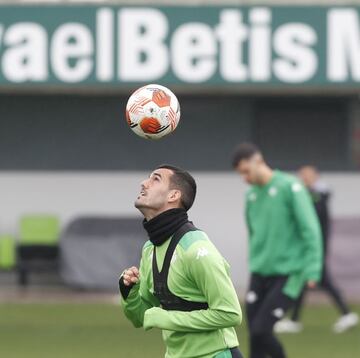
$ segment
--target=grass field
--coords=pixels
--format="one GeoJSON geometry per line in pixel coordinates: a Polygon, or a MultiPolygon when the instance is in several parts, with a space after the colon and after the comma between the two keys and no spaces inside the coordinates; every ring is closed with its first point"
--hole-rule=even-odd
{"type": "MultiPolygon", "coordinates": [[[[164,349],[159,330],[152,330],[148,332],[133,328],[122,315],[120,307],[114,305],[86,304],[0,304],[0,358],[134,358],[156,358],[163,357],[164,349]]],[[[341,335],[336,335],[331,332],[331,325],[337,317],[333,308],[326,306],[312,306],[305,309],[304,316],[305,329],[303,333],[296,335],[285,335],[281,337],[285,344],[290,358],[360,358],[360,329],[358,328],[341,335]]],[[[238,331],[242,351],[247,358],[247,333],[245,323],[238,331]]],[[[356,309],[360,314],[360,305],[356,309]]]]}

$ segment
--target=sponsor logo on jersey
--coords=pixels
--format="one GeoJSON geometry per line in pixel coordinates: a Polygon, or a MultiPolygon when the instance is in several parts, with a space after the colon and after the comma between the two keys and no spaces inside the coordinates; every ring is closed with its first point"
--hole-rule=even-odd
{"type": "Polygon", "coordinates": [[[277,188],[273,187],[271,187],[268,192],[269,196],[273,197],[277,195],[278,191],[277,188]]]}
{"type": "Polygon", "coordinates": [[[258,196],[254,193],[250,193],[248,197],[248,200],[254,202],[252,201],[256,201],[257,197],[258,196]]]}
{"type": "Polygon", "coordinates": [[[197,260],[208,255],[209,253],[209,251],[205,248],[199,248],[197,252],[196,260],[197,258],[197,260]]]}
{"type": "Polygon", "coordinates": [[[302,190],[302,185],[299,183],[293,183],[291,188],[294,193],[298,192],[302,190]]]}

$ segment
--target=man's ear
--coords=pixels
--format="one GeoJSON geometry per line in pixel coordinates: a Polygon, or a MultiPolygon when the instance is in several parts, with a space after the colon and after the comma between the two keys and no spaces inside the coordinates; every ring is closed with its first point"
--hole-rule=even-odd
{"type": "Polygon", "coordinates": [[[170,191],[168,197],[168,201],[169,203],[173,203],[177,201],[180,201],[181,199],[181,191],[176,189],[174,189],[170,191]]]}

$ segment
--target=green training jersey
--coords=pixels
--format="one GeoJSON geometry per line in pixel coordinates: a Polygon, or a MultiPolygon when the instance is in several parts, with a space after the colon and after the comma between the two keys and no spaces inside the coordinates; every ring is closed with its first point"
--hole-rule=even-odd
{"type": "MultiPolygon", "coordinates": [[[[242,315],[238,299],[229,275],[229,266],[204,232],[199,230],[188,232],[182,237],[173,254],[168,277],[168,287],[172,293],[188,301],[201,302],[207,302],[209,308],[205,310],[197,310],[188,312],[180,311],[168,311],[159,307],[159,301],[154,295],[154,291],[152,267],[153,244],[149,241],[144,245],[140,267],[140,281],[133,286],[127,298],[122,300],[124,312],[130,321],[137,327],[142,327],[146,330],[153,328],[161,328],[166,348],[166,358],[202,358],[229,357],[228,349],[238,346],[237,336],[234,327],[241,323],[242,315]]],[[[156,248],[156,257],[159,271],[161,270],[170,239],[156,248]]]]}
{"type": "Polygon", "coordinates": [[[290,275],[284,290],[285,294],[296,299],[306,281],[318,281],[321,275],[322,255],[321,234],[318,219],[308,192],[300,181],[295,177],[280,171],[274,171],[271,180],[265,185],[261,186],[257,185],[250,188],[246,197],[246,218],[249,234],[249,249],[250,271],[266,276],[277,275],[290,275]]]}

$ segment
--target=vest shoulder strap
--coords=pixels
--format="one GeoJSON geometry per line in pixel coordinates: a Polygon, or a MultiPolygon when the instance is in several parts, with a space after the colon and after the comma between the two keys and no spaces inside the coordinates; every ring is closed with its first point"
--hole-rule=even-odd
{"type": "Polygon", "coordinates": [[[191,222],[187,222],[178,229],[173,235],[170,242],[167,250],[165,256],[161,271],[158,270],[158,268],[156,256],[156,246],[154,247],[153,262],[154,263],[153,268],[154,269],[156,274],[162,276],[167,277],[168,275],[170,265],[173,254],[176,248],[176,247],[181,239],[186,233],[190,231],[194,231],[198,230],[191,222]]]}

